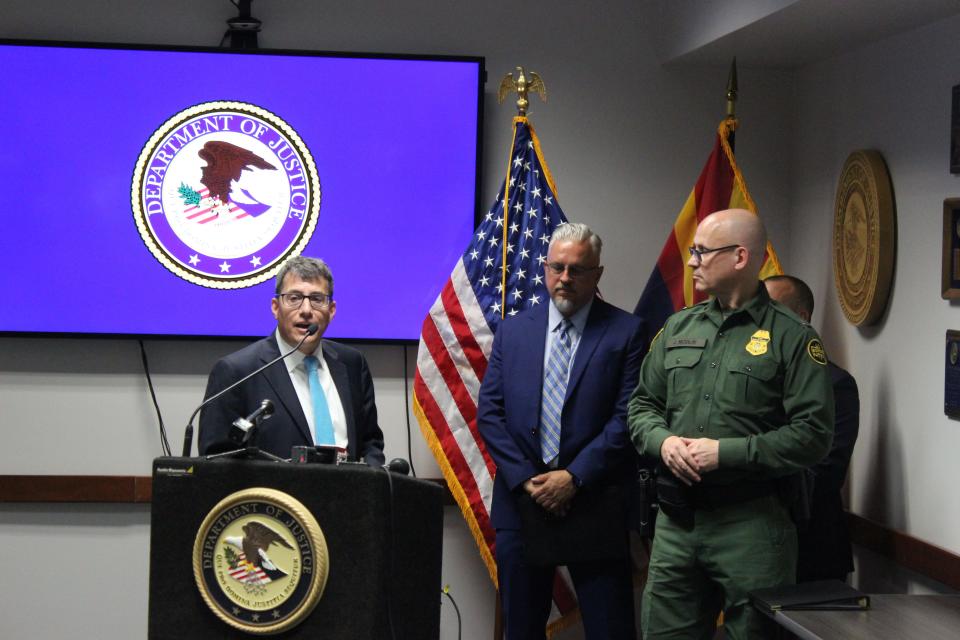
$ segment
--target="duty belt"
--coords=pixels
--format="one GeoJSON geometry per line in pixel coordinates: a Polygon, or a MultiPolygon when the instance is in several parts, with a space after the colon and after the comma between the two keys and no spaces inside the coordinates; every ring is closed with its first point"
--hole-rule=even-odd
{"type": "Polygon", "coordinates": [[[715,509],[738,504],[763,497],[776,494],[777,490],[776,485],[772,483],[740,483],[728,485],[697,485],[690,487],[687,496],[690,506],[695,509],[715,509]]]}

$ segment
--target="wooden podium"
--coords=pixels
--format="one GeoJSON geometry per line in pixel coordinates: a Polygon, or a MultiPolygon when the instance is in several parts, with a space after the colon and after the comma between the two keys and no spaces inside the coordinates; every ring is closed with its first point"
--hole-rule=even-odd
{"type": "Polygon", "coordinates": [[[249,638],[256,635],[333,640],[382,640],[390,638],[391,621],[397,640],[434,640],[438,639],[441,592],[442,489],[437,485],[361,465],[296,464],[246,460],[163,457],[154,460],[149,593],[149,639],[249,638]],[[270,506],[274,495],[300,504],[321,532],[326,549],[301,549],[307,537],[296,523],[291,530],[267,518],[267,513],[297,513],[292,505],[270,506]],[[270,619],[281,619],[308,590],[308,576],[322,568],[327,570],[322,592],[311,611],[304,604],[295,625],[271,630],[270,619]],[[281,566],[284,555],[300,554],[292,566],[281,566]],[[212,577],[204,588],[199,587],[195,572],[212,577]],[[217,600],[226,602],[226,614],[217,612],[217,600]],[[262,493],[270,498],[265,502],[256,497],[262,493]],[[271,603],[255,600],[273,596],[271,603]]]}

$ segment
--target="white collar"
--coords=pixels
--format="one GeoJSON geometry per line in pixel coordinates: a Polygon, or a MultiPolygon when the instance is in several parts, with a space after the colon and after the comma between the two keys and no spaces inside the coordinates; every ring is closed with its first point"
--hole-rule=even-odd
{"type": "MultiPolygon", "coordinates": [[[[288,372],[291,372],[301,365],[306,355],[301,351],[297,350],[285,359],[285,364],[288,372]]],[[[281,354],[286,353],[295,348],[296,345],[287,343],[282,337],[278,328],[275,332],[275,336],[278,348],[281,354]]],[[[309,354],[317,357],[321,367],[326,366],[323,364],[322,341],[320,339],[313,354],[309,354]]]]}
{"type": "MultiPolygon", "coordinates": [[[[575,313],[571,316],[568,319],[575,329],[578,335],[582,335],[584,331],[586,322],[593,303],[595,298],[591,298],[591,300],[575,313]]],[[[565,316],[558,310],[551,297],[548,308],[548,333],[558,328],[565,316]]]]}

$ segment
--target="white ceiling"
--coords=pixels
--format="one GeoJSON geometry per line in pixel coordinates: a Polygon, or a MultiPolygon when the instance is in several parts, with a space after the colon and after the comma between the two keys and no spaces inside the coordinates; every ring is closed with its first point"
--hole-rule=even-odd
{"type": "Polygon", "coordinates": [[[661,61],[665,65],[681,65],[728,64],[735,55],[740,66],[792,69],[857,48],[865,45],[960,13],[960,0],[640,0],[643,20],[661,61]]]}

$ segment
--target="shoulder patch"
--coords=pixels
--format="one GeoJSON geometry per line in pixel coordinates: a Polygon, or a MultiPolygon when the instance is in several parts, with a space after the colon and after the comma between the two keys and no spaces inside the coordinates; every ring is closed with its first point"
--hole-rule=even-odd
{"type": "Polygon", "coordinates": [[[807,345],[807,352],[811,359],[817,363],[824,366],[827,365],[827,359],[825,351],[821,341],[817,338],[812,338],[807,345]]]}

